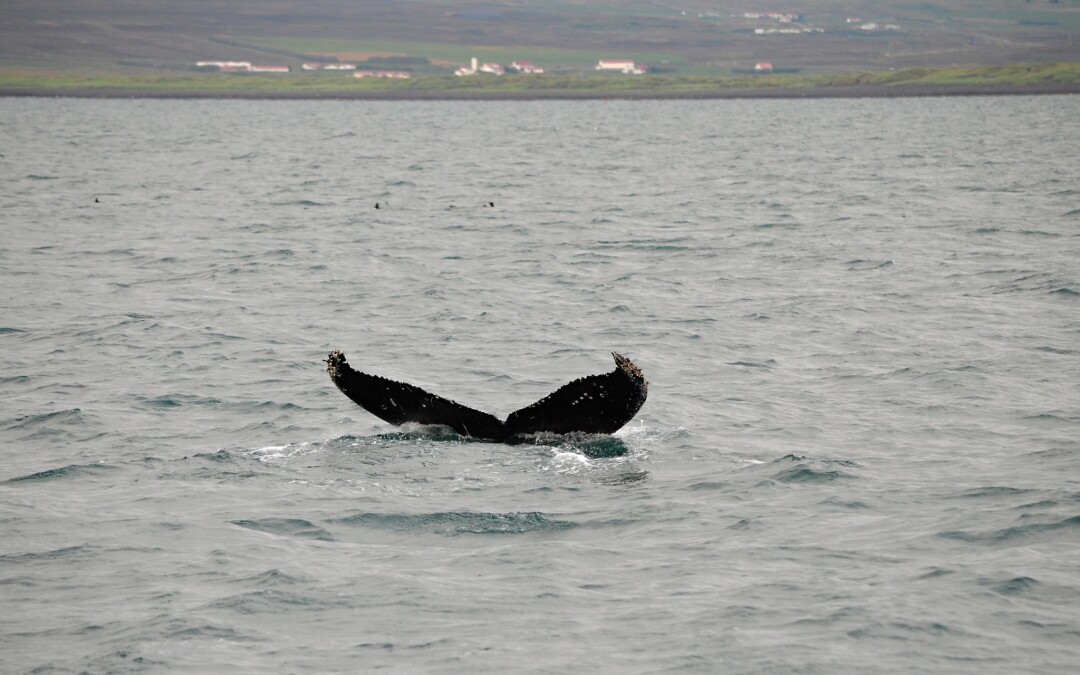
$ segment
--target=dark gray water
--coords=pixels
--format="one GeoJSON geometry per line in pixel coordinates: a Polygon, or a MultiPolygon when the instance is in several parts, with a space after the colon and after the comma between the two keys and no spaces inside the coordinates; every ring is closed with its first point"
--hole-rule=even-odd
{"type": "Polygon", "coordinates": [[[0,669],[4,672],[358,672],[387,666],[401,672],[1073,672],[1080,660],[1080,97],[684,102],[401,103],[0,100],[0,351],[0,669]],[[611,349],[632,357],[652,383],[641,414],[612,439],[590,441],[619,456],[595,459],[580,439],[519,446],[478,443],[430,429],[394,429],[353,405],[330,384],[320,360],[338,347],[358,366],[503,416],[576,377],[609,370],[611,349]]]}

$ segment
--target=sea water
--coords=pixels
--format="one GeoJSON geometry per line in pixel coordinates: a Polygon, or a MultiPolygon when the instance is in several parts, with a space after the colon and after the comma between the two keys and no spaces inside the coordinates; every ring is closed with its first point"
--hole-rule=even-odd
{"type": "Polygon", "coordinates": [[[325,102],[0,99],[0,452],[0,671],[13,673],[278,672],[804,672],[1074,672],[1080,660],[1080,96],[866,100],[515,102],[325,102]],[[336,347],[356,366],[503,417],[579,376],[612,370],[611,350],[630,356],[650,380],[649,398],[636,418],[611,439],[548,438],[517,446],[476,442],[434,428],[392,428],[337,392],[320,361],[336,347]]]}

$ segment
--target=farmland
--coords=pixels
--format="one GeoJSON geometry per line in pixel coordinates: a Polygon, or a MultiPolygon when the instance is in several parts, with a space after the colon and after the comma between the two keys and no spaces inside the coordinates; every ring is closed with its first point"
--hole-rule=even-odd
{"type": "Polygon", "coordinates": [[[482,78],[428,77],[404,81],[294,76],[227,76],[171,75],[165,76],[0,74],[0,91],[12,95],[41,95],[194,97],[392,99],[433,99],[630,98],[707,98],[797,96],[862,96],[1080,92],[1080,65],[1042,64],[940,69],[919,68],[896,71],[834,75],[740,76],[724,77],[678,76],[623,77],[609,76],[574,76],[482,78]]]}
{"type": "Polygon", "coordinates": [[[679,95],[849,87],[1008,87],[1077,88],[1074,64],[1080,63],[1080,0],[955,0],[951,2],[894,2],[805,0],[791,23],[766,16],[755,10],[784,8],[747,1],[726,3],[629,0],[600,4],[567,0],[552,4],[512,0],[466,3],[443,0],[378,0],[361,2],[261,0],[188,0],[182,3],[146,3],[139,0],[7,0],[0,10],[0,93],[64,92],[193,95],[477,96],[626,95],[679,95]],[[527,59],[545,68],[543,76],[453,78],[452,72],[473,58],[500,63],[527,59]],[[364,82],[342,73],[300,73],[299,65],[308,61],[405,70],[414,76],[409,82],[364,82]],[[197,72],[194,63],[208,58],[288,65],[294,72],[275,76],[197,72]],[[596,75],[594,67],[601,58],[631,59],[649,67],[645,76],[596,75]],[[776,64],[775,72],[765,76],[753,74],[756,62],[776,64]]]}

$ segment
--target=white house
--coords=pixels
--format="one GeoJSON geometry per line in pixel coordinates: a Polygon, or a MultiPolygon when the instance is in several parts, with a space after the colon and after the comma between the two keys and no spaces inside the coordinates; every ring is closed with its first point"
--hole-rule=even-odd
{"type": "Polygon", "coordinates": [[[476,57],[471,58],[471,64],[469,67],[465,67],[459,68],[455,71],[455,75],[460,76],[468,76],[475,75],[478,70],[478,61],[476,57]]]}
{"type": "Polygon", "coordinates": [[[528,61],[523,61],[519,60],[511,63],[510,68],[520,73],[527,74],[540,74],[544,73],[544,69],[535,65],[528,61]]]}
{"type": "Polygon", "coordinates": [[[611,70],[617,70],[625,74],[643,74],[649,71],[647,66],[635,64],[632,60],[616,59],[601,59],[596,67],[596,70],[604,71],[611,70]]]}
{"type": "Polygon", "coordinates": [[[411,73],[404,71],[382,71],[356,70],[353,74],[354,78],[378,78],[401,79],[407,79],[411,78],[411,73]]]}
{"type": "Polygon", "coordinates": [[[254,68],[251,63],[246,61],[198,61],[196,64],[197,67],[215,67],[223,71],[250,71],[254,68]]]}
{"type": "Polygon", "coordinates": [[[631,60],[617,59],[600,59],[596,68],[596,70],[617,70],[627,72],[631,70],[635,67],[635,63],[631,60]]]}

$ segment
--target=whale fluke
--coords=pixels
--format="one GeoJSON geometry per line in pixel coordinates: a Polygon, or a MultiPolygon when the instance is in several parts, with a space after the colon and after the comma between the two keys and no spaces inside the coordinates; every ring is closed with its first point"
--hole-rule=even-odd
{"type": "Polygon", "coordinates": [[[612,352],[617,367],[612,372],[584,377],[570,382],[537,402],[511,413],[505,423],[492,415],[427,392],[416,386],[357,371],[350,366],[342,352],[335,350],[326,360],[329,377],[345,395],[369,412],[389,423],[399,425],[409,422],[430,425],[445,425],[461,435],[484,440],[508,442],[518,437],[546,433],[572,433],[611,434],[631,420],[646,401],[648,385],[640,369],[627,358],[612,352]]]}

